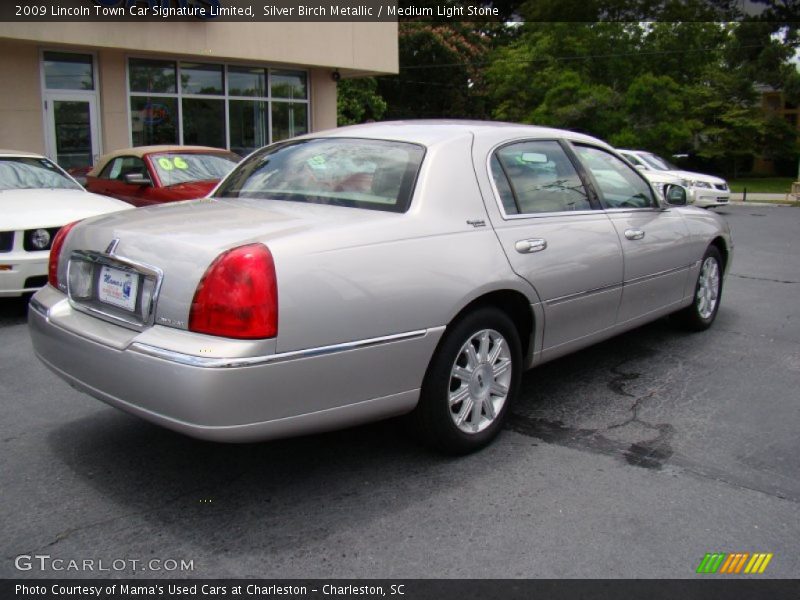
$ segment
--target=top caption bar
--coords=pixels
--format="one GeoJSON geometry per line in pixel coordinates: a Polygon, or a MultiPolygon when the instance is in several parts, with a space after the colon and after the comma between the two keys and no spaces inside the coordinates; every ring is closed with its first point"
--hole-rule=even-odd
{"type": "Polygon", "coordinates": [[[457,0],[352,0],[301,1],[292,0],[5,0],[0,7],[0,21],[49,22],[142,22],[184,21],[193,22],[394,22],[398,21],[467,22],[571,21],[578,22],[610,21],[625,22],[662,21],[731,21],[758,19],[782,22],[800,22],[795,0],[689,0],[677,2],[646,0],[490,0],[461,1],[457,0]]]}

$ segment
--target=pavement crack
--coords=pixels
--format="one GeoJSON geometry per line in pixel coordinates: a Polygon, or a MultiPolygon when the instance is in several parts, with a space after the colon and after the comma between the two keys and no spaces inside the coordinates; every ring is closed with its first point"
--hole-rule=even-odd
{"type": "Polygon", "coordinates": [[[729,274],[734,277],[745,279],[777,283],[788,284],[800,284],[800,281],[788,280],[784,280],[772,278],[759,277],[755,276],[733,273],[729,274]]]}
{"type": "Polygon", "coordinates": [[[648,442],[638,442],[631,444],[610,439],[604,436],[598,430],[567,427],[562,422],[530,417],[510,412],[505,428],[518,433],[539,439],[543,442],[622,459],[632,466],[643,467],[652,470],[659,470],[666,464],[690,475],[799,504],[800,496],[797,491],[779,486],[768,486],[760,485],[744,477],[710,466],[704,465],[686,456],[672,451],[670,443],[676,432],[671,424],[649,425],[659,431],[659,436],[648,442]]]}
{"type": "MultiPolygon", "coordinates": [[[[217,483],[196,488],[183,492],[167,500],[157,507],[152,509],[143,509],[130,512],[105,519],[92,522],[66,529],[56,534],[53,540],[48,543],[41,546],[36,549],[22,554],[35,554],[52,547],[69,538],[76,533],[96,527],[109,524],[114,522],[139,515],[148,514],[156,514],[168,508],[187,497],[205,494],[221,486],[228,486],[233,483],[242,478],[246,473],[242,472],[233,477],[217,483]]],[[[15,559],[17,555],[5,558],[11,560],[15,559]]]]}
{"type": "Polygon", "coordinates": [[[635,372],[627,373],[619,370],[627,361],[614,366],[610,369],[611,373],[615,376],[607,385],[610,390],[619,395],[630,397],[636,397],[625,389],[625,385],[630,381],[637,380],[640,376],[640,374],[635,372]]]}

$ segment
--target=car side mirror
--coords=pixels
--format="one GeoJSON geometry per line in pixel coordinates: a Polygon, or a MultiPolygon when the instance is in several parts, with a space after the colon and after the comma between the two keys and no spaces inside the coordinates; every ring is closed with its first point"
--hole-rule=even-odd
{"type": "Polygon", "coordinates": [[[675,184],[666,184],[664,187],[663,192],[666,203],[673,206],[687,206],[687,190],[682,186],[675,184]]]}
{"type": "Polygon", "coordinates": [[[152,183],[149,177],[140,173],[128,173],[124,175],[124,180],[126,184],[140,186],[151,186],[152,183]]]}

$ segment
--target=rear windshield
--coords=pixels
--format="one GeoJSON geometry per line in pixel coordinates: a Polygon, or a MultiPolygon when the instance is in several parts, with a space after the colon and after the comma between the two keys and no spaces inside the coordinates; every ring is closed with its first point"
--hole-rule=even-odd
{"type": "Polygon", "coordinates": [[[325,204],[404,213],[408,208],[416,179],[424,154],[424,148],[415,144],[391,141],[344,138],[321,138],[295,141],[268,147],[250,156],[222,184],[214,196],[222,198],[255,198],[325,204]]]}
{"type": "Polygon", "coordinates": [[[151,164],[155,167],[163,187],[197,181],[219,180],[226,176],[236,165],[240,159],[236,154],[224,152],[226,153],[166,153],[150,155],[151,164]]]}
{"type": "Polygon", "coordinates": [[[44,158],[12,157],[0,157],[0,190],[19,189],[70,189],[81,190],[81,186],[67,176],[52,162],[44,158]]]}

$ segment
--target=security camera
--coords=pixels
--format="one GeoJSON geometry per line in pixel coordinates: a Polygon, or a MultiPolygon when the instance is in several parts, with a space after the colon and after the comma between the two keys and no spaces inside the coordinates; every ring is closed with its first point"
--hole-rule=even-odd
{"type": "Polygon", "coordinates": [[[332,72],[332,79],[334,82],[338,82],[341,78],[341,76],[337,69],[337,71],[332,72]]]}

